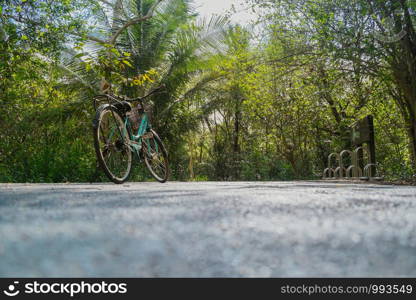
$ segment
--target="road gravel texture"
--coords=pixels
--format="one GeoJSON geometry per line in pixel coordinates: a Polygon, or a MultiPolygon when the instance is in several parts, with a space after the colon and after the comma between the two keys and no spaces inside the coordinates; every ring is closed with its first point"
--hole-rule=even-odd
{"type": "Polygon", "coordinates": [[[123,185],[103,184],[0,184],[0,277],[244,277],[381,277],[416,276],[416,187],[364,184],[300,181],[296,182],[198,182],[190,183],[172,182],[165,184],[153,183],[128,183],[123,185]]]}

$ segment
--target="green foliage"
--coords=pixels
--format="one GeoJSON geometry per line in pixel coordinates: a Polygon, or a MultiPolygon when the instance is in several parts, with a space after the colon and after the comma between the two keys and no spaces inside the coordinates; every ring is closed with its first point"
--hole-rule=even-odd
{"type": "MultiPolygon", "coordinates": [[[[396,35],[403,24],[414,28],[411,0],[398,7],[395,1],[297,0],[247,0],[259,14],[259,25],[252,30],[238,26],[230,27],[226,17],[216,17],[206,20],[197,19],[189,0],[164,0],[156,8],[152,17],[142,22],[133,21],[147,15],[156,0],[63,1],[8,0],[0,5],[0,182],[40,182],[97,181],[108,180],[97,168],[92,139],[91,122],[94,116],[91,100],[93,95],[100,92],[100,84],[104,78],[116,92],[130,96],[138,96],[163,83],[166,89],[152,97],[154,127],[167,145],[173,180],[286,180],[319,178],[326,164],[329,153],[351,147],[348,127],[355,121],[369,114],[375,116],[377,155],[381,173],[389,179],[413,179],[415,172],[416,129],[414,88],[416,81],[411,71],[416,60],[410,50],[416,39],[410,34],[402,39],[396,35]],[[115,35],[129,20],[131,24],[115,35]],[[407,19],[399,17],[410,11],[407,19]],[[395,23],[398,28],[388,26],[395,23]]],[[[143,181],[152,180],[142,165],[133,169],[131,180],[143,181]]]]}

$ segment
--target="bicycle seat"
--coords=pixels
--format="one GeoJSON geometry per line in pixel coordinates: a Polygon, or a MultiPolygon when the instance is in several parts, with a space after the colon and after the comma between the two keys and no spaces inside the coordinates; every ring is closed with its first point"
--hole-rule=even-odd
{"type": "Polygon", "coordinates": [[[118,110],[123,112],[124,113],[128,112],[132,110],[132,107],[130,103],[126,101],[123,101],[115,104],[114,105],[118,110]]]}

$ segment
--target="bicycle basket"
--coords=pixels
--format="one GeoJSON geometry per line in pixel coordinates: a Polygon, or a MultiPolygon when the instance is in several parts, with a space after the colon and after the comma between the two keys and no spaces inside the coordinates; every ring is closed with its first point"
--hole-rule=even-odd
{"type": "Polygon", "coordinates": [[[145,113],[147,114],[149,122],[151,123],[152,122],[153,112],[153,106],[150,104],[144,104],[144,107],[143,108],[145,113]]]}
{"type": "Polygon", "coordinates": [[[142,109],[138,106],[131,108],[131,111],[127,112],[126,115],[129,119],[131,126],[134,132],[138,132],[137,131],[139,128],[141,120],[142,109]]]}

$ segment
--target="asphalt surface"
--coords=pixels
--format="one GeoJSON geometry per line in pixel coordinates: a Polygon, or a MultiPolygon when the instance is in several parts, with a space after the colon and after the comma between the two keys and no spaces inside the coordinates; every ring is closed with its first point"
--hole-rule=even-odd
{"type": "Polygon", "coordinates": [[[355,277],[360,276],[377,277],[416,276],[416,187],[318,182],[236,182],[182,183],[172,182],[167,184],[149,183],[128,183],[120,186],[111,184],[0,184],[0,277],[207,277],[355,277]]]}

